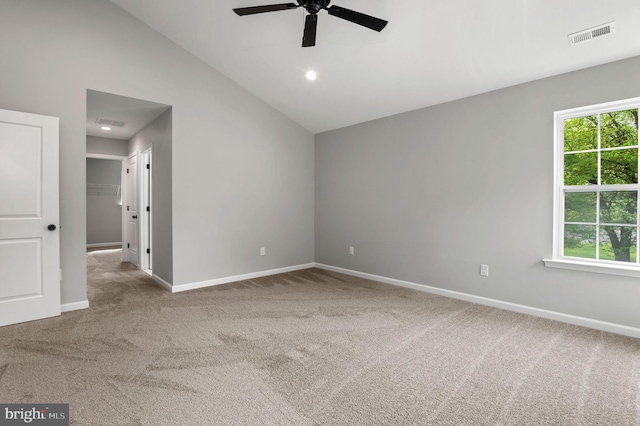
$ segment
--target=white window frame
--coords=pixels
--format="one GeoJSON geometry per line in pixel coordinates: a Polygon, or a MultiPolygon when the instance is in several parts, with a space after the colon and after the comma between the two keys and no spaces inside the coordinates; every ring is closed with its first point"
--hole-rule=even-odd
{"type": "MultiPolygon", "coordinates": [[[[568,119],[617,111],[640,108],[640,97],[559,111],[554,112],[554,178],[553,255],[552,259],[543,259],[545,266],[549,267],[633,277],[640,277],[640,263],[627,263],[597,259],[586,259],[564,256],[564,196],[565,192],[564,181],[564,122],[568,119]]],[[[638,191],[640,200],[640,183],[636,184],[599,186],[599,188],[633,190],[638,191]]],[[[640,235],[636,235],[637,245],[640,240],[640,235]]],[[[640,220],[640,209],[638,209],[638,220],[640,220]]],[[[638,145],[640,161],[640,140],[638,145]]],[[[640,247],[638,253],[640,258],[640,247]]]]}

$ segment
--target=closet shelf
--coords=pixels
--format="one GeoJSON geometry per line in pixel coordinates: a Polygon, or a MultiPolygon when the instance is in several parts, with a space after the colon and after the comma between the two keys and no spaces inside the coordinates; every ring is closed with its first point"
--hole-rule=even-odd
{"type": "Polygon", "coordinates": [[[99,184],[87,183],[87,196],[120,196],[120,185],[104,184],[99,184]]]}

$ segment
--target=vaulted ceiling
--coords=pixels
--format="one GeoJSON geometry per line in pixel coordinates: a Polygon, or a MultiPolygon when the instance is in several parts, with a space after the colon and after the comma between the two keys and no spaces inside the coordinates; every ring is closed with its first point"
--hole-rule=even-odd
{"type": "Polygon", "coordinates": [[[232,8],[279,3],[284,0],[110,0],[224,74],[312,132],[317,133],[477,94],[513,85],[633,56],[640,55],[640,2],[636,0],[472,0],[429,1],[421,0],[335,0],[334,4],[387,20],[390,24],[379,33],[332,16],[323,10],[318,13],[317,43],[315,47],[301,48],[305,12],[303,8],[240,17],[233,13],[232,8]],[[570,45],[567,35],[615,20],[615,31],[609,35],[570,45]],[[312,69],[319,75],[316,81],[305,80],[304,73],[312,69]]]}

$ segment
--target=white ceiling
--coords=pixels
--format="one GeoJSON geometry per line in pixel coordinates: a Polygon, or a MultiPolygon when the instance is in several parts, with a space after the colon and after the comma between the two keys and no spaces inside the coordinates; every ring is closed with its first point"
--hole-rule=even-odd
{"type": "Polygon", "coordinates": [[[640,0],[460,0],[436,1],[414,0],[337,0],[331,3],[390,21],[380,34],[323,12],[319,13],[317,43],[316,47],[302,48],[303,8],[240,17],[232,12],[233,8],[286,2],[282,0],[110,0],[146,23],[314,133],[330,130],[574,70],[625,58],[640,55],[640,0]],[[570,47],[566,35],[615,20],[617,33],[570,47]],[[318,72],[318,80],[309,83],[303,76],[310,68],[318,72]]]}
{"type": "Polygon", "coordinates": [[[90,136],[94,136],[115,139],[128,140],[154,120],[170,107],[166,105],[122,96],[120,96],[91,90],[87,90],[87,111],[86,134],[90,136]],[[100,130],[102,125],[95,122],[100,118],[106,120],[117,121],[125,123],[124,127],[111,126],[111,131],[100,130]]]}

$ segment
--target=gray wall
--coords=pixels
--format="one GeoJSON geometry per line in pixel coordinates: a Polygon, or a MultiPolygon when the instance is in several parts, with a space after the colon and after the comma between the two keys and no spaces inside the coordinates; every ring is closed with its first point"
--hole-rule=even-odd
{"type": "MultiPolygon", "coordinates": [[[[87,244],[95,244],[121,242],[122,238],[122,209],[119,203],[121,198],[118,194],[110,195],[92,195],[88,189],[86,206],[87,212],[87,244]]],[[[86,161],[86,180],[88,184],[94,184],[121,185],[121,177],[122,161],[118,160],[109,160],[88,158],[86,161]]]]}
{"type": "Polygon", "coordinates": [[[124,140],[109,138],[105,138],[93,136],[86,136],[86,153],[126,156],[128,153],[128,141],[124,140]]]}
{"type": "Polygon", "coordinates": [[[569,314],[640,328],[638,304],[640,289],[638,279],[546,268],[540,260],[552,256],[553,148],[553,111],[640,96],[640,56],[631,59],[563,75],[317,135],[316,144],[316,261],[325,264],[569,314]],[[490,277],[478,276],[480,262],[490,265],[490,277]],[[355,247],[355,257],[347,254],[350,245],[355,247]]]}
{"type": "Polygon", "coordinates": [[[172,222],[172,110],[169,109],[129,140],[129,154],[136,152],[140,153],[148,147],[152,145],[152,197],[153,227],[152,232],[153,274],[168,282],[173,282],[172,222]]]}
{"type": "Polygon", "coordinates": [[[62,303],[86,301],[86,232],[85,213],[86,98],[88,89],[173,105],[172,189],[173,282],[179,284],[311,262],[314,256],[313,235],[313,135],[107,0],[3,0],[0,4],[0,40],[13,40],[2,44],[0,67],[0,108],[60,117],[60,168],[61,260],[64,278],[61,284],[62,303]],[[258,256],[260,246],[268,246],[268,256],[258,256]]]}

